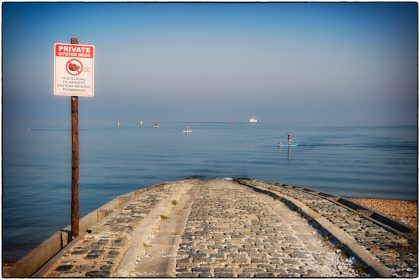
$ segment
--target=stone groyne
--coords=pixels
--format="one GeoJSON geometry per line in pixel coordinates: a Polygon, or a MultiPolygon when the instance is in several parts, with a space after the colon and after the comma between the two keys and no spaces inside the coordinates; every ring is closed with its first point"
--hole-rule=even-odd
{"type": "Polygon", "coordinates": [[[247,180],[199,180],[191,179],[161,184],[122,196],[88,215],[84,220],[80,236],[68,243],[62,234],[60,246],[49,260],[39,260],[42,264],[34,268],[23,270],[28,263],[34,263],[34,253],[28,255],[2,276],[69,277],[364,277],[368,276],[391,277],[416,277],[418,273],[417,261],[418,253],[410,237],[410,228],[347,200],[307,189],[287,185],[247,180]]]}

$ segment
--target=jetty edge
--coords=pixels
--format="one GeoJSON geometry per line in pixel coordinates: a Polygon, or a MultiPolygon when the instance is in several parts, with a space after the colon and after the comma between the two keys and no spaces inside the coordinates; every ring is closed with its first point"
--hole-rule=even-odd
{"type": "MultiPolygon", "coordinates": [[[[417,253],[408,249],[406,245],[410,244],[410,228],[358,204],[353,204],[343,198],[305,188],[284,184],[263,182],[246,179],[235,179],[232,183],[245,187],[256,193],[260,193],[273,198],[275,202],[283,204],[303,217],[322,234],[334,242],[340,248],[356,258],[371,275],[384,277],[407,276],[412,277],[417,275],[417,253]],[[359,229],[357,224],[359,220],[370,229],[369,236],[363,236],[364,232],[359,229]],[[379,240],[384,247],[395,246],[396,250],[384,250],[385,254],[380,254],[377,244],[379,240]],[[402,259],[397,249],[403,249],[408,258],[402,259]]],[[[169,189],[174,185],[193,181],[198,184],[205,180],[179,180],[179,181],[163,183],[126,194],[118,197],[85,216],[81,221],[80,229],[84,234],[70,242],[69,237],[69,227],[58,232],[12,266],[3,276],[20,277],[27,277],[31,276],[42,277],[43,273],[49,270],[58,259],[64,255],[66,251],[83,238],[95,227],[99,227],[105,222],[105,218],[117,215],[122,212],[129,203],[143,194],[150,191],[165,187],[169,189]]],[[[191,273],[191,277],[202,275],[191,273]]]]}
{"type": "MultiPolygon", "coordinates": [[[[71,240],[71,225],[69,225],[58,231],[12,265],[6,268],[3,267],[3,277],[11,277],[15,278],[26,277],[30,277],[62,250],[74,240],[71,240]]],[[[172,183],[170,182],[161,183],[147,187],[131,192],[118,196],[110,201],[81,218],[79,227],[81,233],[85,233],[89,228],[104,220],[107,217],[112,214],[120,213],[122,211],[122,207],[126,202],[138,197],[141,193],[150,191],[161,186],[172,183]]]]}
{"type": "MultiPolygon", "coordinates": [[[[268,185],[254,184],[248,180],[243,180],[239,179],[234,181],[251,188],[258,192],[264,193],[283,202],[291,209],[296,211],[309,220],[318,228],[322,230],[332,238],[334,243],[338,243],[347,251],[357,258],[365,265],[367,270],[374,276],[384,277],[389,278],[393,276],[392,271],[379,261],[367,250],[355,241],[354,238],[347,233],[342,229],[304,203],[293,197],[277,192],[275,187],[268,185]]],[[[323,197],[330,201],[348,209],[356,211],[366,218],[372,221],[376,224],[395,233],[402,235],[409,239],[411,237],[406,233],[411,233],[411,229],[405,225],[382,215],[344,198],[306,188],[301,188],[293,186],[288,186],[294,189],[298,189],[307,193],[323,197]]],[[[279,183],[274,183],[274,186],[279,186],[279,183]]],[[[282,187],[288,187],[284,184],[281,184],[282,187]]]]}

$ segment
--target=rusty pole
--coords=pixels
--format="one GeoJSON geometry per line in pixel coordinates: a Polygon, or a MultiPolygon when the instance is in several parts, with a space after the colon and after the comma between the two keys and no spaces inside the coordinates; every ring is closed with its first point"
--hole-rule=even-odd
{"type": "MultiPolygon", "coordinates": [[[[71,197],[71,236],[74,238],[79,235],[79,140],[78,133],[79,135],[78,122],[78,96],[71,96],[71,105],[72,139],[72,174],[71,197]]],[[[71,44],[78,44],[78,38],[71,38],[71,44]]]]}

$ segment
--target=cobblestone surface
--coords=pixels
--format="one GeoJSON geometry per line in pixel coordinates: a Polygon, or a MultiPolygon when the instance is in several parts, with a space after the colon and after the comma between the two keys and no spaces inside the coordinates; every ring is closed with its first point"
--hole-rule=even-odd
{"type": "Polygon", "coordinates": [[[57,261],[53,268],[44,275],[47,277],[109,277],[114,273],[132,237],[133,230],[144,217],[149,213],[151,209],[156,203],[165,198],[170,194],[171,185],[165,185],[160,188],[151,190],[143,193],[141,197],[132,201],[125,206],[120,214],[111,217],[100,227],[87,234],[81,239],[57,261]]]}
{"type": "Polygon", "coordinates": [[[198,194],[194,202],[178,251],[176,262],[176,277],[333,277],[342,276],[353,277],[358,275],[351,265],[351,261],[343,257],[327,242],[323,240],[305,220],[279,202],[265,195],[257,193],[240,185],[227,181],[209,181],[198,186],[198,194]]]}
{"type": "Polygon", "coordinates": [[[414,277],[418,275],[418,261],[417,248],[410,245],[408,240],[404,237],[387,230],[377,225],[373,222],[354,211],[349,210],[322,197],[304,191],[304,190],[285,185],[279,186],[262,182],[248,181],[252,185],[264,187],[284,194],[294,198],[304,203],[313,210],[319,213],[331,222],[353,237],[361,245],[366,249],[377,259],[390,269],[395,277],[414,277]]]}
{"type": "MultiPolygon", "coordinates": [[[[364,277],[368,276],[336,247],[323,237],[306,220],[279,201],[232,181],[222,180],[184,180],[163,185],[141,193],[138,197],[126,203],[119,213],[112,214],[78,239],[69,244],[44,271],[44,277],[267,277],[364,277]]],[[[292,187],[275,185],[261,182],[247,181],[251,185],[267,188],[299,200],[345,231],[399,277],[417,277],[417,248],[410,248],[406,239],[382,228],[360,215],[326,199],[292,187]]]]}

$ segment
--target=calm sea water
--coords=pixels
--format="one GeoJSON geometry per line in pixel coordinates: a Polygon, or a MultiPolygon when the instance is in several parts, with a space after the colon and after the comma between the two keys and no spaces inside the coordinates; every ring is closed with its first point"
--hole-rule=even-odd
{"type": "MultiPolygon", "coordinates": [[[[292,125],[269,123],[260,123],[253,125],[246,123],[191,123],[192,133],[188,135],[181,133],[186,123],[161,123],[159,129],[146,124],[142,127],[105,125],[80,129],[80,195],[81,217],[119,195],[156,183],[188,177],[220,178],[227,177],[247,177],[304,186],[342,196],[351,196],[402,199],[417,199],[417,126],[393,127],[330,127],[311,125],[292,125]],[[300,144],[296,147],[278,147],[277,141],[286,142],[286,134],[289,130],[292,134],[294,143],[300,144]]],[[[71,132],[68,128],[49,126],[28,128],[22,127],[3,127],[3,260],[15,260],[60,229],[70,224],[70,213],[71,154],[70,147],[71,132]]]]}

